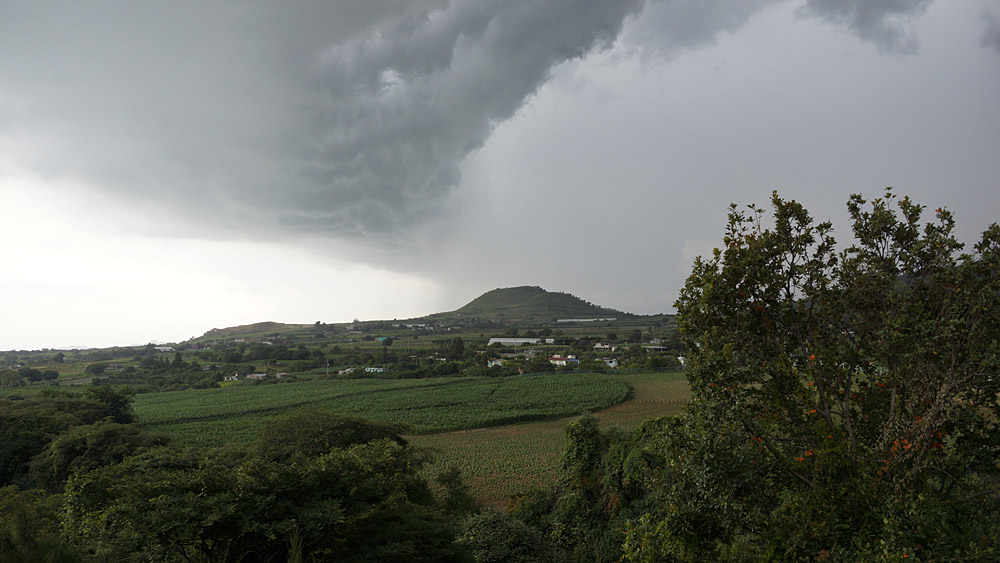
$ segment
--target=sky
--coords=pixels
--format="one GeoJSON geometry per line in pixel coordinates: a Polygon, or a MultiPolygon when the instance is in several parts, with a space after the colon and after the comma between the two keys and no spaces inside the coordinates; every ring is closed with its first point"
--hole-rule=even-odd
{"type": "Polygon", "coordinates": [[[1000,214],[1000,0],[416,0],[173,2],[76,1],[0,2],[0,351],[180,342],[213,329],[264,321],[299,323],[402,319],[456,309],[492,288],[535,285],[636,314],[669,313],[694,259],[720,244],[729,204],[767,203],[773,190],[803,203],[817,220],[832,220],[841,245],[851,242],[845,203],[853,192],[877,198],[888,185],[929,208],[946,207],[956,214],[959,237],[971,244],[1000,214]]]}

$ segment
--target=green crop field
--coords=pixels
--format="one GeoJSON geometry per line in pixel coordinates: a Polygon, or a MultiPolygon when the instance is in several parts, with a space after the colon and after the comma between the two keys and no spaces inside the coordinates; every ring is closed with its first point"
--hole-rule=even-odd
{"type": "MultiPolygon", "coordinates": [[[[479,502],[500,508],[505,507],[509,496],[532,487],[552,486],[557,478],[559,458],[564,447],[564,429],[571,419],[564,419],[411,437],[412,444],[432,450],[433,460],[424,472],[430,478],[453,465],[460,469],[464,478],[476,492],[479,502]]],[[[691,396],[684,372],[674,372],[617,376],[633,388],[633,399],[596,413],[603,427],[616,425],[628,429],[651,417],[676,415],[691,396]]]]}
{"type": "Polygon", "coordinates": [[[316,380],[289,384],[228,386],[224,388],[143,394],[136,397],[134,407],[139,420],[147,429],[167,432],[182,444],[214,446],[232,442],[245,443],[252,441],[261,427],[269,419],[304,407],[379,421],[408,424],[416,434],[504,425],[563,417],[602,409],[625,401],[628,389],[622,378],[594,373],[553,373],[502,378],[442,378],[403,380],[360,379],[352,380],[316,380]]]}

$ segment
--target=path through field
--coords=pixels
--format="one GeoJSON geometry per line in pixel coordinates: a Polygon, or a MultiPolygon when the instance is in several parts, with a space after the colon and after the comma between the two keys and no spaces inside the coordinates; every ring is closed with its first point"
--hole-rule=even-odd
{"type": "MultiPolygon", "coordinates": [[[[460,467],[464,479],[484,505],[505,508],[510,495],[535,487],[550,487],[556,480],[560,454],[564,446],[563,431],[572,418],[558,420],[408,437],[413,445],[434,450],[434,460],[426,469],[427,475],[432,477],[453,465],[460,467]]],[[[633,388],[633,398],[621,404],[593,414],[599,417],[602,426],[618,425],[626,429],[633,428],[647,418],[676,415],[691,395],[683,372],[653,374],[629,375],[622,377],[633,388]]]]}

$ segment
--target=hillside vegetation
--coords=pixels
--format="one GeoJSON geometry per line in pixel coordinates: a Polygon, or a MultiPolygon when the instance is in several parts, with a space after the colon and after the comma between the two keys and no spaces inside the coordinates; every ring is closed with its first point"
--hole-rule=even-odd
{"type": "Polygon", "coordinates": [[[466,317],[556,320],[562,318],[612,318],[628,316],[626,313],[592,304],[568,293],[550,292],[539,287],[527,286],[509,288],[500,288],[487,292],[454,312],[437,315],[443,317],[466,317]]]}

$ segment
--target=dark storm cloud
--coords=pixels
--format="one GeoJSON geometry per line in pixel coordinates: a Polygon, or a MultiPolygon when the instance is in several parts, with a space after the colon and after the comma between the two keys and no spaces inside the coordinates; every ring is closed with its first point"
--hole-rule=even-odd
{"type": "Polygon", "coordinates": [[[548,78],[553,67],[615,41],[626,17],[642,7],[639,1],[488,0],[453,2],[443,9],[399,20],[374,30],[368,36],[330,47],[318,56],[314,86],[319,95],[306,113],[300,168],[315,187],[295,195],[295,206],[284,218],[286,222],[335,232],[378,233],[406,228],[438,213],[446,195],[460,183],[459,166],[468,153],[481,147],[497,124],[511,117],[548,78]]]}
{"type": "Polygon", "coordinates": [[[995,50],[1000,54],[1000,24],[995,16],[991,13],[988,12],[984,14],[984,18],[986,21],[986,28],[983,33],[981,40],[981,46],[987,48],[991,48],[995,50]]]}
{"type": "Polygon", "coordinates": [[[396,236],[440,213],[460,179],[459,165],[468,153],[481,147],[495,126],[514,115],[548,78],[554,66],[614,42],[627,16],[640,10],[644,0],[464,0],[397,3],[362,0],[354,2],[204,4],[200,3],[126,3],[0,4],[0,130],[0,148],[10,148],[17,163],[43,175],[80,177],[106,191],[200,214],[222,227],[239,228],[252,223],[257,234],[272,229],[379,237],[396,236]]]}
{"type": "Polygon", "coordinates": [[[882,50],[888,52],[909,53],[916,50],[918,42],[909,29],[910,22],[924,13],[933,0],[808,0],[800,10],[800,14],[815,17],[827,22],[847,29],[862,39],[873,42],[882,50]]]}

